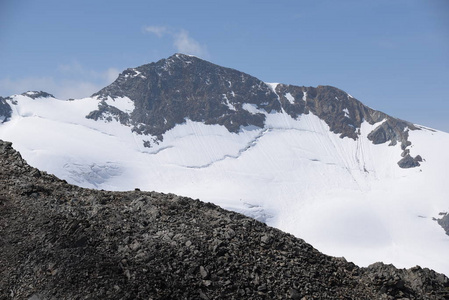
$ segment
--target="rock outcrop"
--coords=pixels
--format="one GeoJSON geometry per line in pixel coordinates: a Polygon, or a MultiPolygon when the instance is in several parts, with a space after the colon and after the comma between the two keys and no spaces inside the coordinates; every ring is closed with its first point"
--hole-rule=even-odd
{"type": "Polygon", "coordinates": [[[344,259],[324,255],[302,240],[237,213],[224,210],[212,204],[174,195],[140,191],[112,192],[84,189],[68,184],[54,176],[30,167],[12,147],[11,143],[0,141],[0,299],[244,299],[449,299],[449,282],[446,276],[418,267],[407,270],[397,269],[390,265],[377,263],[367,268],[360,268],[344,259]]]}
{"type": "Polygon", "coordinates": [[[420,155],[418,155],[414,158],[412,157],[408,154],[406,154],[398,163],[398,165],[402,168],[411,168],[415,167],[420,166],[420,162],[422,162],[422,159],[420,155]]]}
{"type": "Polygon", "coordinates": [[[7,121],[7,119],[11,117],[11,112],[12,112],[11,108],[7,102],[6,103],[5,98],[1,97],[0,98],[0,123],[7,121]]]}
{"type": "Polygon", "coordinates": [[[438,223],[445,231],[448,236],[449,234],[449,213],[445,212],[441,212],[443,213],[440,213],[441,218],[437,219],[435,219],[438,223]]]}
{"type": "MultiPolygon", "coordinates": [[[[114,118],[123,124],[131,126],[135,132],[154,136],[158,140],[162,140],[164,133],[187,119],[208,124],[218,124],[224,126],[231,132],[239,132],[242,127],[251,125],[263,128],[265,124],[265,113],[285,112],[295,119],[311,112],[326,122],[332,132],[339,134],[341,138],[357,139],[360,134],[360,126],[364,121],[373,124],[383,121],[367,137],[375,144],[388,143],[393,146],[400,142],[403,151],[411,144],[408,140],[408,131],[419,129],[411,123],[397,119],[368,107],[342,90],[329,86],[308,87],[279,84],[275,85],[267,84],[252,76],[236,70],[219,66],[195,57],[181,54],[176,54],[168,58],[135,68],[128,69],[121,73],[115,82],[93,95],[102,99],[97,110],[90,113],[87,117],[96,120],[114,118]],[[107,104],[106,100],[110,98],[114,99],[126,96],[134,102],[135,108],[131,113],[126,114],[107,104]],[[254,108],[248,111],[248,104],[254,108]]],[[[151,143],[146,143],[145,147],[151,147],[151,143]]]]}
{"type": "Polygon", "coordinates": [[[52,94],[42,91],[28,91],[22,94],[23,95],[29,97],[33,99],[42,98],[55,98],[52,94]]]}

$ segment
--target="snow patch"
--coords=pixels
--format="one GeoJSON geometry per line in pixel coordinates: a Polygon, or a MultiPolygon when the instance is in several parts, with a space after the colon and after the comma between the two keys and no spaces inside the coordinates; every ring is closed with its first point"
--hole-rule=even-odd
{"type": "Polygon", "coordinates": [[[280,84],[278,83],[264,83],[276,94],[277,94],[276,91],[276,87],[280,84]]]}
{"type": "Polygon", "coordinates": [[[123,77],[128,78],[128,77],[132,78],[139,77],[143,79],[146,79],[146,76],[142,75],[143,74],[139,71],[135,69],[130,69],[135,73],[133,74],[127,74],[123,77]]]}
{"type": "Polygon", "coordinates": [[[222,94],[223,97],[225,101],[225,103],[230,110],[236,111],[236,109],[234,105],[230,103],[228,98],[226,94],[222,94]]]}
{"type": "Polygon", "coordinates": [[[295,99],[294,98],[291,94],[292,93],[286,93],[285,96],[290,103],[293,104],[294,104],[295,99]]]}
{"type": "Polygon", "coordinates": [[[110,106],[112,106],[126,113],[131,113],[135,108],[134,102],[130,99],[127,97],[120,97],[114,98],[108,97],[108,99],[104,101],[110,106]]]}
{"type": "Polygon", "coordinates": [[[242,105],[242,109],[243,109],[251,113],[252,114],[264,113],[263,111],[259,110],[256,104],[253,104],[245,103],[242,105]]]}

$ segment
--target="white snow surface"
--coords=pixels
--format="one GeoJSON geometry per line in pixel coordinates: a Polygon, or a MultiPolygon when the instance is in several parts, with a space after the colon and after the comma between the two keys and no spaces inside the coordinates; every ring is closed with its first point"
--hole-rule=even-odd
{"type": "Polygon", "coordinates": [[[143,76],[141,72],[135,69],[131,69],[134,71],[134,74],[128,75],[130,74],[126,74],[125,77],[125,78],[132,77],[130,78],[139,77],[143,79],[147,79],[146,78],[144,75],[143,76]]]}
{"type": "MultiPolygon", "coordinates": [[[[154,137],[135,134],[130,128],[115,121],[109,122],[86,119],[86,115],[97,108],[100,100],[93,98],[64,101],[51,98],[33,99],[18,94],[9,102],[13,110],[11,120],[0,125],[0,139],[13,142],[14,146],[31,165],[82,187],[112,190],[132,190],[136,188],[183,195],[215,203],[225,208],[244,213],[303,239],[324,253],[335,256],[341,256],[364,267],[377,261],[392,263],[397,267],[411,267],[421,265],[449,275],[449,238],[433,218],[441,212],[449,212],[449,154],[449,134],[424,128],[409,133],[412,157],[419,154],[425,159],[420,168],[402,169],[397,166],[401,151],[400,146],[374,145],[365,136],[377,126],[362,123],[361,137],[355,141],[330,132],[328,125],[313,114],[302,115],[296,120],[285,113],[267,113],[254,105],[244,104],[243,108],[253,113],[266,113],[266,128],[250,127],[242,128],[239,134],[231,133],[223,126],[207,125],[189,120],[164,134],[163,142],[155,143],[154,137]],[[152,148],[143,148],[143,141],[151,141],[152,148]]],[[[107,103],[127,113],[135,108],[129,98],[108,98],[107,103]]]]}
{"type": "Polygon", "coordinates": [[[122,111],[126,113],[131,113],[134,109],[135,108],[134,103],[132,100],[127,97],[120,97],[114,98],[108,97],[106,101],[105,101],[109,106],[113,106],[122,111]]]}
{"type": "Polygon", "coordinates": [[[294,98],[291,94],[292,93],[286,93],[285,96],[290,103],[293,104],[294,104],[295,99],[294,98]]]}
{"type": "Polygon", "coordinates": [[[265,84],[276,94],[277,94],[276,91],[276,87],[280,84],[278,83],[270,83],[266,82],[265,84]]]}

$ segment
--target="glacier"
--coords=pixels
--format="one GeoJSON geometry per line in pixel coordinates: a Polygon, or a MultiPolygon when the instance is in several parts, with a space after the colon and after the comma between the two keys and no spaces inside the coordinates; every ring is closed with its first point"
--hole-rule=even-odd
{"type": "MultiPolygon", "coordinates": [[[[449,158],[447,151],[449,144],[449,134],[417,125],[421,130],[409,131],[412,155],[420,154],[425,160],[419,167],[408,169],[399,168],[397,162],[400,145],[373,144],[366,136],[383,121],[373,125],[365,121],[360,128],[360,137],[356,140],[331,132],[327,124],[312,113],[300,115],[296,120],[283,111],[269,113],[248,103],[242,107],[252,113],[263,113],[266,117],[265,126],[261,128],[254,126],[242,127],[238,133],[229,132],[224,126],[204,124],[187,119],[164,134],[162,141],[150,136],[136,133],[113,118],[96,121],[85,117],[99,106],[100,100],[97,96],[66,101],[50,97],[32,98],[24,94],[11,96],[6,100],[12,109],[11,119],[0,125],[0,138],[12,142],[29,164],[82,187],[110,190],[151,190],[197,198],[248,215],[303,239],[325,254],[341,256],[362,266],[366,266],[377,261],[392,263],[397,267],[412,267],[418,264],[449,275],[449,238],[434,219],[440,212],[449,211],[449,158]],[[145,141],[152,143],[150,148],[143,146],[145,141]]],[[[119,99],[108,99],[108,104],[127,113],[135,108],[131,99],[123,97],[119,99]]]]}

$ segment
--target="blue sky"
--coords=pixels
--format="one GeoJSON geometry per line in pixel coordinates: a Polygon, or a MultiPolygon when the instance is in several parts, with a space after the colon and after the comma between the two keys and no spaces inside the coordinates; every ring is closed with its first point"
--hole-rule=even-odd
{"type": "Polygon", "coordinates": [[[168,1],[110,1],[1,0],[0,7],[0,95],[5,96],[30,90],[44,90],[64,99],[88,96],[113,81],[122,70],[165,58],[177,52],[192,54],[223,66],[234,68],[252,75],[264,81],[308,86],[331,85],[344,90],[371,107],[409,121],[449,132],[449,0],[431,0],[319,1],[315,0],[283,1],[168,1]]]}

